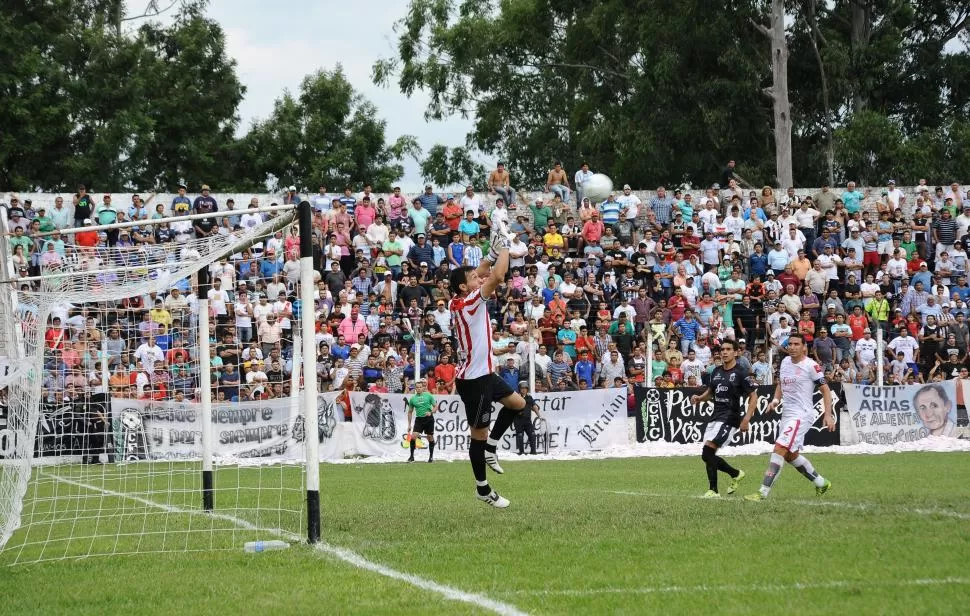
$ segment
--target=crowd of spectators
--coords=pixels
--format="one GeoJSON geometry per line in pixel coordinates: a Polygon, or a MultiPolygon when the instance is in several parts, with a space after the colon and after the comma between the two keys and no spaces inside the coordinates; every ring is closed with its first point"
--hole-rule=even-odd
{"type": "MultiPolygon", "coordinates": [[[[496,209],[512,232],[509,277],[487,304],[492,322],[495,371],[513,387],[528,377],[530,349],[536,349],[536,389],[548,391],[651,384],[663,387],[700,385],[718,360],[718,343],[733,337],[759,383],[771,383],[791,332],[801,332],[831,381],[875,383],[881,354],[887,383],[908,383],[967,376],[970,225],[970,191],[924,183],[904,194],[891,179],[882,191],[824,187],[815,192],[743,188],[730,163],[716,183],[699,191],[659,189],[642,199],[627,185],[598,203],[585,196],[582,184],[592,173],[586,164],[570,179],[558,163],[539,198],[514,191],[508,172],[499,163],[480,193],[471,185],[461,194],[439,194],[429,184],[419,195],[375,195],[369,186],[332,195],[322,185],[315,195],[300,195],[294,186],[276,203],[311,202],[313,209],[317,375],[321,390],[407,391],[419,371],[433,393],[453,393],[456,361],[447,280],[451,268],[478,264],[487,250],[496,209]]],[[[46,332],[45,398],[71,398],[103,384],[103,365],[108,365],[110,390],[120,396],[181,400],[198,397],[198,295],[195,280],[181,280],[170,289],[120,301],[58,307],[46,332]]],[[[299,232],[294,226],[211,266],[210,330],[213,395],[220,401],[288,396],[293,365],[293,332],[303,311],[299,299],[299,232]]],[[[254,227],[264,220],[256,197],[244,208],[216,201],[206,185],[192,198],[183,185],[170,203],[133,195],[129,204],[113,204],[111,195],[92,196],[82,185],[72,197],[57,197],[51,210],[9,196],[7,241],[17,273],[29,282],[82,247],[136,248],[142,244],[164,244],[254,227]],[[142,220],[132,228],[85,232],[83,227],[142,220]],[[190,221],[166,221],[187,213],[212,215],[190,221]]]]}

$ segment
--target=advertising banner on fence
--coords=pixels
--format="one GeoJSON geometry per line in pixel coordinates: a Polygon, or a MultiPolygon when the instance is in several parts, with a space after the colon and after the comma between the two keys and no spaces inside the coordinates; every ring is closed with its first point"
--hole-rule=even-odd
{"type": "MultiPolygon", "coordinates": [[[[541,394],[535,400],[549,425],[550,452],[599,450],[608,447],[628,444],[626,417],[626,392],[623,388],[567,392],[556,392],[541,394]]],[[[364,455],[399,457],[403,459],[410,454],[404,438],[407,432],[407,394],[379,394],[363,392],[352,392],[351,397],[353,412],[353,429],[357,452],[364,455]]],[[[469,434],[463,405],[459,396],[436,396],[435,435],[437,451],[467,451],[469,434]]],[[[512,450],[515,445],[514,431],[510,429],[499,446],[500,450],[512,450]]]]}
{"type": "MultiPolygon", "coordinates": [[[[662,441],[686,444],[702,442],[705,425],[712,417],[713,407],[711,400],[696,406],[690,402],[691,395],[703,393],[704,388],[646,388],[642,393],[645,433],[647,441],[662,441]]],[[[738,432],[730,444],[737,445],[759,442],[774,442],[783,406],[776,412],[765,412],[775,390],[774,386],[759,386],[758,391],[758,409],[751,421],[748,433],[738,432]]],[[[845,405],[841,389],[838,385],[831,385],[833,413],[837,423],[835,432],[829,432],[822,424],[823,401],[821,393],[816,391],[815,396],[816,421],[806,437],[806,445],[825,446],[839,445],[840,440],[839,413],[845,405]]],[[[746,408],[746,400],[742,408],[746,408]]]]}
{"type": "MultiPolygon", "coordinates": [[[[186,402],[116,399],[111,401],[112,429],[116,455],[120,461],[199,459],[202,453],[202,425],[200,404],[186,402]]],[[[248,459],[303,460],[305,435],[304,420],[299,405],[288,399],[212,404],[214,459],[248,459]]],[[[338,421],[334,408],[335,394],[322,394],[318,399],[320,459],[340,458],[333,435],[338,421]]]]}
{"type": "Polygon", "coordinates": [[[883,387],[846,384],[844,388],[847,406],[850,410],[853,423],[861,441],[870,444],[890,445],[900,442],[916,441],[931,436],[957,436],[957,405],[956,380],[909,386],[889,386],[883,387]]]}

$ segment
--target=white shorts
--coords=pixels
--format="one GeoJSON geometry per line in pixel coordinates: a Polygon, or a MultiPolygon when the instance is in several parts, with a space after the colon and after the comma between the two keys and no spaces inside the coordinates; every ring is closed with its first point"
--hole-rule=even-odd
{"type": "Polygon", "coordinates": [[[893,243],[892,239],[887,241],[882,241],[878,242],[878,254],[892,256],[894,248],[893,247],[893,243]]]}
{"type": "Polygon", "coordinates": [[[736,434],[737,429],[721,421],[714,421],[706,423],[703,438],[703,443],[711,442],[715,443],[718,447],[722,447],[731,442],[736,434]]]}
{"type": "Polygon", "coordinates": [[[800,451],[804,446],[804,439],[815,421],[802,416],[784,416],[784,414],[778,428],[778,435],[776,438],[776,445],[780,445],[792,452],[800,451]]]}

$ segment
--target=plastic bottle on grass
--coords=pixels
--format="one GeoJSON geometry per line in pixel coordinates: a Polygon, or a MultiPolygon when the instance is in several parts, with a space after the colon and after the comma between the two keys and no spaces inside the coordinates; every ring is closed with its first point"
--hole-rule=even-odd
{"type": "Polygon", "coordinates": [[[286,549],[290,547],[287,542],[280,540],[270,540],[268,541],[254,541],[246,542],[244,546],[244,551],[248,553],[256,553],[268,551],[281,550],[286,549]]]}

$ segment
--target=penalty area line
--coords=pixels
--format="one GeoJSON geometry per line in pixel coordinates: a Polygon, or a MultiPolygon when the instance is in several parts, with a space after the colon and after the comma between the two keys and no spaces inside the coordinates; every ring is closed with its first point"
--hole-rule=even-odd
{"type": "MultiPolygon", "coordinates": [[[[970,513],[966,513],[943,509],[911,508],[897,506],[889,504],[867,503],[855,503],[839,501],[825,500],[791,499],[771,499],[767,502],[802,505],[808,507],[814,506],[863,511],[872,511],[878,509],[918,516],[933,517],[933,516],[946,517],[964,520],[970,520],[970,513]]],[[[741,502],[741,499],[724,498],[720,499],[706,499],[698,495],[688,495],[672,493],[658,493],[616,490],[618,491],[604,491],[609,494],[649,498],[659,498],[711,500],[715,502],[741,502]]]]}
{"type": "Polygon", "coordinates": [[[634,595],[695,593],[787,592],[795,590],[816,590],[867,587],[923,587],[970,584],[970,578],[960,577],[889,580],[839,580],[783,584],[718,585],[630,587],[614,587],[583,589],[550,589],[510,591],[509,595],[550,596],[573,596],[577,597],[603,595],[618,595],[627,594],[634,595]]]}
{"type": "MultiPolygon", "coordinates": [[[[324,542],[320,542],[312,546],[315,551],[331,556],[353,566],[439,595],[449,600],[465,603],[504,616],[526,616],[529,614],[510,604],[493,599],[483,594],[465,591],[417,575],[399,571],[388,566],[370,560],[352,550],[324,542]]],[[[261,528],[243,519],[221,513],[192,509],[187,509],[166,504],[50,474],[41,471],[42,475],[63,483],[111,496],[130,500],[174,514],[198,515],[227,521],[247,530],[263,532],[296,542],[302,542],[304,538],[294,533],[278,529],[261,528]]]]}

